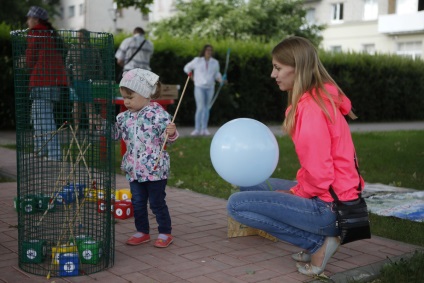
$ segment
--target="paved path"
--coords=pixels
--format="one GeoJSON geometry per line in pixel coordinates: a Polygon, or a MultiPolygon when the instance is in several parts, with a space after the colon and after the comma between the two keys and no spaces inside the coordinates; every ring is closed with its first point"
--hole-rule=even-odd
{"type": "MultiPolygon", "coordinates": [[[[174,243],[166,249],[157,249],[150,243],[135,247],[125,246],[125,241],[134,231],[133,219],[119,220],[115,227],[115,265],[107,270],[86,276],[51,278],[50,282],[101,282],[105,283],[136,282],[173,282],[177,283],[190,282],[199,283],[224,282],[285,282],[290,283],[311,282],[311,278],[298,273],[294,263],[290,257],[291,253],[299,251],[295,246],[282,242],[274,242],[258,236],[227,238],[226,200],[216,198],[186,190],[169,187],[167,191],[167,199],[173,222],[174,243]]],[[[372,239],[355,242],[342,246],[327,265],[325,274],[335,282],[350,282],[354,279],[372,278],[384,263],[408,257],[416,250],[423,250],[419,247],[379,237],[373,235],[372,239]]],[[[16,195],[17,182],[0,183],[0,282],[47,282],[46,278],[26,273],[18,267],[18,251],[17,214],[13,207],[13,199],[16,195]]],[[[16,151],[0,147],[0,173],[16,177],[16,151]]],[[[0,132],[0,144],[14,143],[14,132],[0,132]]],[[[116,175],[116,188],[127,188],[128,184],[123,175],[116,175]]],[[[424,130],[424,123],[417,123],[413,129],[424,130]]],[[[398,129],[405,129],[407,124],[400,124],[398,129]]],[[[152,230],[156,231],[155,221],[152,221],[152,230]]],[[[183,128],[182,132],[190,133],[190,129],[183,128]]],[[[389,129],[380,124],[379,129],[389,129]]],[[[213,134],[217,129],[210,129],[213,134]]],[[[155,231],[151,237],[156,238],[155,231]]]]}

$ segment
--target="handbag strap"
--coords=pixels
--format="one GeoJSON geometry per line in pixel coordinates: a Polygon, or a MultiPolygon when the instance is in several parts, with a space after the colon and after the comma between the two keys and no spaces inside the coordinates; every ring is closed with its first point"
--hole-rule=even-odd
{"type": "MultiPolygon", "coordinates": [[[[362,198],[362,193],[361,177],[357,161],[356,151],[354,154],[354,159],[355,167],[358,173],[359,179],[359,183],[357,189],[359,191],[358,198],[362,198]]],[[[331,185],[330,186],[329,191],[335,201],[338,203],[340,202],[338,198],[331,185]]]]}
{"type": "Polygon", "coordinates": [[[135,55],[139,52],[146,41],[146,39],[143,40],[143,41],[136,51],[135,51],[124,65],[124,67],[133,59],[135,55]]]}
{"type": "Polygon", "coordinates": [[[357,159],[356,152],[354,154],[354,161],[356,169],[358,173],[359,181],[358,187],[357,189],[360,193],[359,192],[359,197],[361,197],[362,188],[361,181],[361,175],[359,170],[358,163],[357,159]]]}

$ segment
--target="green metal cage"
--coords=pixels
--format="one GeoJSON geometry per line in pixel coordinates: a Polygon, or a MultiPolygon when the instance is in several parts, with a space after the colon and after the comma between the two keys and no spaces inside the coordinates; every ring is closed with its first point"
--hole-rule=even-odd
{"type": "Polygon", "coordinates": [[[114,265],[114,220],[113,209],[116,186],[114,164],[114,149],[110,126],[116,116],[113,101],[116,94],[115,81],[113,36],[108,33],[89,32],[85,30],[75,31],[25,31],[11,31],[13,51],[16,112],[17,178],[17,195],[14,203],[18,214],[19,267],[24,271],[33,274],[56,277],[85,275],[101,271],[114,265]]]}

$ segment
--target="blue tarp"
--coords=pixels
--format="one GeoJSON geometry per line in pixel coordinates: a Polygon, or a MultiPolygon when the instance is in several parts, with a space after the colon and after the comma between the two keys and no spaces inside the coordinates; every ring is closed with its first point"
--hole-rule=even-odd
{"type": "Polygon", "coordinates": [[[416,192],[401,192],[379,193],[373,195],[366,198],[367,203],[369,211],[375,214],[385,216],[392,216],[413,221],[424,222],[424,191],[418,191],[416,192]]]}

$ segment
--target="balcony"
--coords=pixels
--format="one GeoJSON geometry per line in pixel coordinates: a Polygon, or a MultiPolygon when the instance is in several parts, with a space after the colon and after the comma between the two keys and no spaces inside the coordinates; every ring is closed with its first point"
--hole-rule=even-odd
{"type": "Polygon", "coordinates": [[[412,33],[424,33],[424,11],[419,11],[414,13],[408,14],[395,14],[383,15],[379,16],[378,21],[378,32],[381,33],[395,35],[395,34],[412,33]]]}

